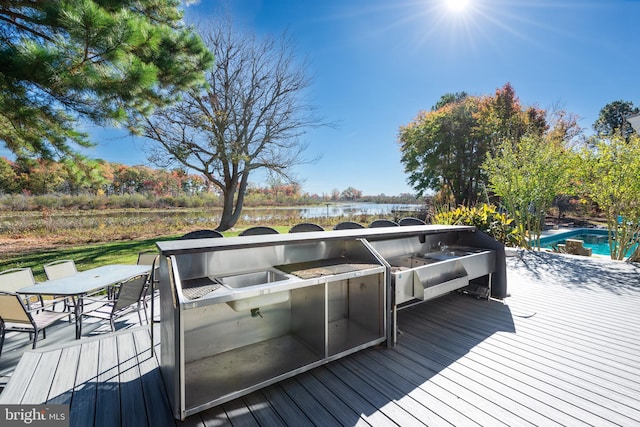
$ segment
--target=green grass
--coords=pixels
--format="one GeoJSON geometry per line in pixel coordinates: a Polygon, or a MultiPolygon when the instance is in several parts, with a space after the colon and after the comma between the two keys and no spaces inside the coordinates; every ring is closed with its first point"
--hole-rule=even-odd
{"type": "MultiPolygon", "coordinates": [[[[180,235],[172,235],[143,240],[134,240],[67,247],[55,250],[48,250],[32,252],[28,254],[11,257],[0,260],[0,271],[12,268],[23,268],[30,267],[37,281],[46,281],[43,265],[56,260],[69,259],[74,261],[78,270],[81,271],[109,264],[136,264],[138,253],[157,249],[156,242],[177,239],[180,235]]],[[[232,232],[223,232],[225,237],[237,236],[242,230],[237,230],[232,232]]],[[[281,233],[287,233],[290,226],[274,226],[281,233]]]]}
{"type": "Polygon", "coordinates": [[[30,267],[37,281],[45,281],[46,277],[43,270],[43,265],[56,260],[65,259],[72,259],[80,271],[108,264],[136,264],[138,253],[156,249],[155,241],[168,239],[150,239],[133,241],[115,242],[68,247],[56,250],[48,250],[0,260],[0,270],[19,267],[23,268],[30,267]]]}

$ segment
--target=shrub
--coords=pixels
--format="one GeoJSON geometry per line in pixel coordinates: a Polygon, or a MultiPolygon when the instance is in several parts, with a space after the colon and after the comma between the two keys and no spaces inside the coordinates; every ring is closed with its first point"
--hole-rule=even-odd
{"type": "Polygon", "coordinates": [[[463,206],[450,210],[441,210],[434,215],[432,222],[436,224],[457,225],[467,225],[474,226],[479,230],[487,234],[508,246],[521,246],[524,242],[524,234],[516,227],[513,219],[508,217],[507,213],[500,213],[495,206],[491,205],[483,204],[479,206],[469,207],[463,206]]]}

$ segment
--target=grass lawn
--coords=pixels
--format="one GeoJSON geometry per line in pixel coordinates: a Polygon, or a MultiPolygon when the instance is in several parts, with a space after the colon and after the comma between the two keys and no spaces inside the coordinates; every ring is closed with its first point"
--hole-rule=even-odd
{"type": "MultiPolygon", "coordinates": [[[[9,256],[0,260],[0,271],[19,267],[23,268],[30,267],[37,282],[46,280],[43,265],[56,260],[69,259],[74,261],[78,270],[81,271],[108,264],[136,264],[138,252],[157,250],[156,242],[160,241],[177,239],[180,235],[172,235],[143,240],[133,240],[93,244],[60,248],[55,250],[36,251],[21,255],[9,256]]],[[[291,226],[273,226],[281,233],[286,233],[291,226]]],[[[237,230],[232,232],[223,232],[225,237],[237,236],[242,230],[237,230]]]]}

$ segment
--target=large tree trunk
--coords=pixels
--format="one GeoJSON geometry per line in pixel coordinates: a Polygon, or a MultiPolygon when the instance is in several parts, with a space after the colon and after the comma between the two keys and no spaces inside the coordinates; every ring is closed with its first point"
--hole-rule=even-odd
{"type": "Polygon", "coordinates": [[[225,231],[235,226],[240,216],[243,207],[244,197],[248,183],[248,173],[245,172],[242,176],[239,188],[236,191],[237,178],[232,180],[233,184],[227,187],[223,193],[223,210],[219,225],[216,229],[218,231],[225,231]]]}
{"type": "Polygon", "coordinates": [[[223,210],[219,225],[216,230],[221,232],[228,230],[234,226],[237,221],[238,217],[234,211],[234,202],[233,204],[234,193],[224,192],[223,195],[224,201],[223,206],[223,210]]]}

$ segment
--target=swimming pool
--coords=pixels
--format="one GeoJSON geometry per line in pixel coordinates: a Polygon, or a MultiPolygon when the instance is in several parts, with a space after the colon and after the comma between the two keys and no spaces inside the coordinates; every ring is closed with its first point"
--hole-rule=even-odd
{"type": "MultiPolygon", "coordinates": [[[[599,255],[610,256],[610,250],[608,242],[608,231],[603,229],[598,229],[580,228],[564,232],[558,233],[541,237],[540,242],[541,248],[552,249],[559,244],[565,244],[566,239],[576,239],[584,241],[584,247],[591,248],[594,255],[599,255]]],[[[628,256],[634,251],[632,250],[626,255],[628,256]]]]}

